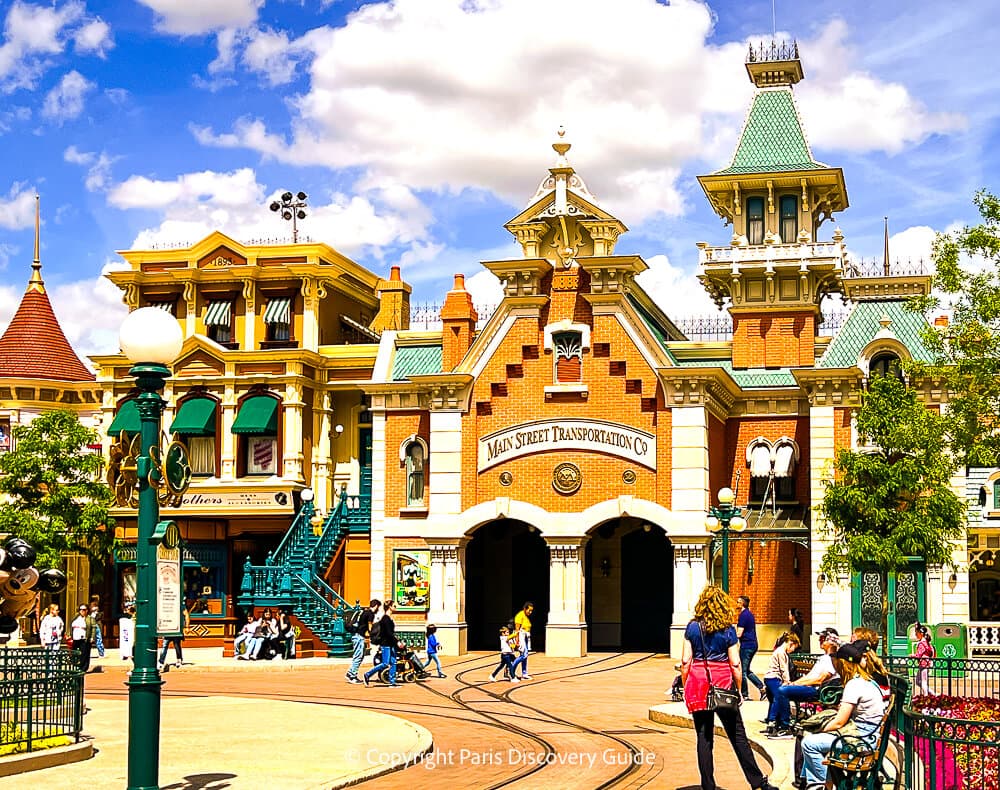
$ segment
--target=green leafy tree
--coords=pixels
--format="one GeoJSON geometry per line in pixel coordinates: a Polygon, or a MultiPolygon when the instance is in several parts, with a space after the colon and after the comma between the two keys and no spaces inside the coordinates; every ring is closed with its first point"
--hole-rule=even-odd
{"type": "Polygon", "coordinates": [[[911,557],[923,558],[928,564],[951,564],[955,541],[963,536],[965,505],[948,484],[957,464],[945,446],[947,422],[938,412],[927,408],[918,400],[916,392],[891,375],[873,377],[856,416],[861,450],[840,449],[836,455],[834,480],[827,481],[821,508],[829,524],[831,542],[822,559],[820,570],[829,575],[875,569],[881,573],[883,594],[882,633],[887,634],[888,577],[891,572],[907,569],[911,557]]]}
{"type": "Polygon", "coordinates": [[[0,531],[22,538],[34,546],[38,554],[36,564],[39,568],[60,566],[63,552],[82,552],[92,560],[92,567],[101,568],[114,549],[114,522],[109,513],[113,495],[100,477],[103,464],[102,456],[87,447],[100,441],[97,433],[83,426],[72,412],[54,411],[40,416],[29,425],[15,427],[12,432],[16,449],[0,457],[0,490],[6,497],[0,508],[0,531]]]}
{"type": "Polygon", "coordinates": [[[932,327],[925,331],[925,341],[935,357],[931,365],[912,365],[914,375],[933,375],[943,380],[949,392],[947,417],[949,443],[960,462],[970,466],[1000,466],[1000,200],[985,190],[974,197],[983,222],[936,238],[933,250],[936,273],[934,280],[935,294],[915,301],[914,308],[926,313],[945,304],[951,304],[952,315],[948,326],[932,327]]]}

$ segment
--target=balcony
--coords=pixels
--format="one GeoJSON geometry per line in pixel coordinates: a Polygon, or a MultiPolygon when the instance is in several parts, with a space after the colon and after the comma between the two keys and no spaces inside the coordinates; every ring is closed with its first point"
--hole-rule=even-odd
{"type": "Polygon", "coordinates": [[[844,251],[842,241],[782,244],[745,245],[712,247],[703,242],[698,242],[700,268],[729,266],[736,264],[754,264],[764,266],[780,262],[793,262],[805,265],[812,263],[834,263],[836,268],[841,268],[844,257],[844,251]]]}

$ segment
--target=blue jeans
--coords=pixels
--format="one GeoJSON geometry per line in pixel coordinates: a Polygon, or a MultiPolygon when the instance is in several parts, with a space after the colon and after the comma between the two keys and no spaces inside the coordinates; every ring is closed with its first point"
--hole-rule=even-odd
{"type": "Polygon", "coordinates": [[[440,661],[436,652],[428,653],[428,658],[427,662],[423,666],[423,670],[430,666],[432,660],[436,666],[438,675],[442,677],[443,673],[440,661]]]}
{"type": "Polygon", "coordinates": [[[159,664],[165,664],[168,649],[171,643],[173,644],[176,652],[177,663],[179,664],[183,662],[182,651],[182,637],[168,637],[163,640],[162,650],[159,659],[159,664]]]}
{"type": "Polygon", "coordinates": [[[782,684],[780,678],[765,678],[764,683],[767,690],[769,692],[770,702],[767,718],[767,722],[774,722],[777,715],[777,693],[782,684]]]}
{"type": "Polygon", "coordinates": [[[497,667],[490,675],[494,676],[503,669],[508,677],[514,677],[514,655],[511,653],[500,653],[500,661],[497,667]]]}
{"type": "MultiPolygon", "coordinates": [[[[823,762],[839,734],[834,732],[807,734],[802,740],[803,772],[808,785],[825,783],[827,776],[827,767],[823,762]]],[[[877,723],[856,722],[859,734],[873,747],[875,742],[874,736],[878,727],[877,723]]]]}
{"type": "Polygon", "coordinates": [[[739,652],[742,669],[742,674],[741,693],[744,698],[748,697],[748,681],[754,685],[758,690],[763,688],[764,685],[760,678],[753,673],[751,667],[753,658],[757,651],[757,648],[745,648],[741,647],[739,652]]]}
{"type": "Polygon", "coordinates": [[[790,701],[813,701],[818,699],[818,687],[813,686],[793,685],[780,685],[775,695],[775,723],[780,727],[789,727],[791,718],[790,701]]]}
{"type": "Polygon", "coordinates": [[[374,668],[365,673],[364,677],[367,681],[372,676],[387,668],[389,669],[389,685],[396,685],[396,663],[393,649],[389,646],[381,646],[381,660],[374,668]]]}
{"type": "Polygon", "coordinates": [[[95,629],[95,646],[98,652],[99,657],[104,657],[105,653],[105,647],[103,642],[102,631],[99,624],[95,629]]]}
{"type": "Polygon", "coordinates": [[[356,633],[352,637],[352,644],[353,652],[351,664],[347,673],[348,677],[356,678],[364,656],[365,642],[364,636],[356,633]]]}

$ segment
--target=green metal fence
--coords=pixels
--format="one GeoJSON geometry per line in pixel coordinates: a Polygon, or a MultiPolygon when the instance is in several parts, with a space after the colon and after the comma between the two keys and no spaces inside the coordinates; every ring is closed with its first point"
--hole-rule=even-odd
{"type": "Polygon", "coordinates": [[[41,740],[61,736],[68,737],[74,742],[79,741],[84,711],[84,676],[80,670],[78,652],[65,649],[51,650],[35,648],[5,648],[0,651],[0,745],[6,751],[30,751],[39,748],[41,740]]]}
{"type": "Polygon", "coordinates": [[[998,769],[1000,722],[952,718],[948,716],[931,715],[908,708],[904,712],[904,787],[910,790],[996,790],[1000,785],[1000,773],[998,769]]]}

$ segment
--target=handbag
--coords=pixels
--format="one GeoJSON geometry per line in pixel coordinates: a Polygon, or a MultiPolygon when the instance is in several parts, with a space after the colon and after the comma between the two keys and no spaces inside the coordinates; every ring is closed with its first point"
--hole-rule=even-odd
{"type": "Polygon", "coordinates": [[[741,697],[739,693],[733,689],[716,686],[712,681],[707,659],[707,653],[703,625],[699,621],[699,628],[703,650],[703,661],[705,665],[706,675],[709,685],[706,701],[706,710],[712,711],[721,710],[730,710],[737,711],[740,705],[741,697]]]}

